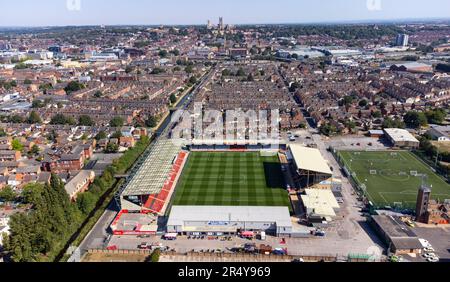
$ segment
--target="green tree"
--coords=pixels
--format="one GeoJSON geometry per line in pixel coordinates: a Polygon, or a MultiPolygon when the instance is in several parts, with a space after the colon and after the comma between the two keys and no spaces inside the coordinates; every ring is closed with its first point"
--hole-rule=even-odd
{"type": "Polygon", "coordinates": [[[32,111],[29,115],[27,120],[29,124],[38,124],[42,123],[42,120],[40,116],[36,111],[32,111]]]}
{"type": "Polygon", "coordinates": [[[177,98],[175,94],[171,94],[170,98],[170,102],[171,104],[175,104],[177,100],[177,98]]]}
{"type": "Polygon", "coordinates": [[[16,151],[23,151],[24,147],[22,143],[21,143],[19,139],[14,139],[11,144],[13,150],[16,151]]]}
{"type": "Polygon", "coordinates": [[[97,197],[90,192],[88,191],[78,196],[77,201],[78,208],[79,208],[82,213],[87,215],[88,214],[94,209],[97,202],[97,197]]]}
{"type": "Polygon", "coordinates": [[[24,82],[25,85],[29,85],[32,84],[32,81],[29,79],[25,79],[24,82]]]}
{"type": "Polygon", "coordinates": [[[99,90],[95,92],[94,95],[95,98],[101,98],[103,95],[102,91],[99,90]]]}
{"type": "Polygon", "coordinates": [[[9,186],[6,186],[0,190],[0,199],[1,199],[6,202],[11,202],[15,200],[16,198],[16,194],[13,190],[11,186],[7,185],[9,186]]]}
{"type": "Polygon", "coordinates": [[[147,120],[145,121],[145,125],[150,128],[153,128],[157,126],[157,122],[158,122],[157,118],[153,116],[149,116],[147,120]]]}
{"type": "Polygon", "coordinates": [[[95,137],[96,140],[98,141],[102,139],[106,139],[107,137],[107,135],[105,131],[100,131],[95,137]]]}
{"type": "Polygon", "coordinates": [[[95,123],[91,117],[87,115],[82,115],[80,117],[79,116],[78,125],[83,126],[94,126],[95,124],[95,123]]]}
{"type": "Polygon", "coordinates": [[[115,118],[111,119],[110,124],[111,127],[122,127],[124,124],[124,119],[121,117],[113,117],[115,118]]]}
{"type": "Polygon", "coordinates": [[[39,145],[38,147],[35,143],[30,150],[29,153],[30,155],[34,155],[35,156],[39,154],[40,150],[39,145]]]}
{"type": "Polygon", "coordinates": [[[68,85],[63,89],[65,90],[67,94],[78,91],[85,88],[84,84],[81,83],[77,81],[72,81],[68,83],[68,85]]]}
{"type": "Polygon", "coordinates": [[[119,146],[116,144],[109,142],[111,143],[108,143],[105,149],[105,153],[111,154],[112,153],[117,153],[119,149],[119,146]]]}
{"type": "Polygon", "coordinates": [[[428,124],[427,118],[423,112],[410,111],[406,113],[404,117],[404,121],[407,126],[411,128],[419,128],[428,124]]]}

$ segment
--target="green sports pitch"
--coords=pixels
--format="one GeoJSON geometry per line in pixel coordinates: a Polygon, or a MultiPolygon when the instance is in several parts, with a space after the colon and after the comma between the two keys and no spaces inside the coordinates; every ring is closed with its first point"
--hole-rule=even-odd
{"type": "Polygon", "coordinates": [[[443,179],[432,171],[429,166],[424,163],[411,153],[404,151],[395,152],[339,151],[338,158],[343,162],[360,186],[365,187],[367,198],[377,206],[399,206],[410,209],[415,207],[418,191],[423,181],[428,185],[432,185],[432,198],[441,200],[450,199],[450,185],[446,183],[443,179]]]}
{"type": "Polygon", "coordinates": [[[262,157],[259,152],[191,152],[176,189],[173,205],[189,205],[234,206],[286,206],[290,208],[290,203],[288,194],[284,187],[285,185],[278,156],[262,157]]]}

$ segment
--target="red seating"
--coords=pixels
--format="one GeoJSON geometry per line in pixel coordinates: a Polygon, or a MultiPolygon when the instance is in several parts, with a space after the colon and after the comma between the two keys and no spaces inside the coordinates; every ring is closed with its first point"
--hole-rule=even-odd
{"type": "Polygon", "coordinates": [[[169,174],[167,179],[164,184],[160,193],[156,195],[150,195],[144,205],[144,207],[152,212],[157,213],[161,212],[165,205],[166,201],[168,199],[171,192],[174,188],[175,181],[182,169],[182,166],[187,154],[186,152],[180,152],[169,174]]]}

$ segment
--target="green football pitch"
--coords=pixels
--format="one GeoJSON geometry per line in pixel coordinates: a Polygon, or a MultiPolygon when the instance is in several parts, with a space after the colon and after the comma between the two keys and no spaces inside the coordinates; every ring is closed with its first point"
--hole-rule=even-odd
{"type": "Polygon", "coordinates": [[[370,152],[340,151],[338,155],[360,186],[365,186],[367,196],[376,206],[394,206],[398,205],[404,208],[415,208],[418,190],[423,180],[427,185],[432,186],[432,198],[441,200],[450,199],[450,185],[445,182],[441,177],[436,174],[424,163],[411,153],[406,151],[396,152],[370,152]]]}
{"type": "Polygon", "coordinates": [[[287,191],[283,188],[285,185],[278,156],[262,157],[259,152],[191,152],[176,189],[173,205],[202,205],[231,206],[286,206],[290,208],[290,203],[287,191]]]}

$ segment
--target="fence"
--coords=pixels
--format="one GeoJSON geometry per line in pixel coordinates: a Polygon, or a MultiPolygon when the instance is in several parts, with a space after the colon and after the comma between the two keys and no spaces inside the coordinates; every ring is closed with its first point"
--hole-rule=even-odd
{"type": "MultiPolygon", "coordinates": [[[[267,255],[261,254],[239,253],[209,253],[191,252],[185,253],[167,252],[163,252],[163,256],[182,257],[198,258],[199,260],[203,258],[206,259],[218,259],[241,260],[264,261],[292,261],[296,259],[302,259],[307,262],[317,262],[321,261],[326,262],[331,262],[342,261],[342,257],[340,260],[337,255],[275,255],[271,254],[267,255]]],[[[95,249],[89,249],[86,253],[95,254],[101,253],[99,254],[118,255],[124,254],[135,255],[149,255],[153,252],[150,250],[117,250],[95,249]]]]}

